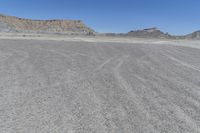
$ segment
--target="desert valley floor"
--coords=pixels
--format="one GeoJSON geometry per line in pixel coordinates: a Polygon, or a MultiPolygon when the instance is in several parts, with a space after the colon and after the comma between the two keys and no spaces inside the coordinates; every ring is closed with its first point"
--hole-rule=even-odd
{"type": "Polygon", "coordinates": [[[29,40],[18,40],[0,39],[0,132],[3,133],[200,133],[200,49],[193,47],[189,47],[161,44],[105,42],[61,41],[29,40]]]}

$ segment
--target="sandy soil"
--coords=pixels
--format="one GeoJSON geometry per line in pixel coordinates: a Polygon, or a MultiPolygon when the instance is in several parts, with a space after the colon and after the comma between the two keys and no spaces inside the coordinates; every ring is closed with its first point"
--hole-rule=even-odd
{"type": "Polygon", "coordinates": [[[70,38],[58,41],[41,39],[31,40],[31,38],[25,38],[28,40],[21,40],[15,36],[8,39],[0,39],[0,132],[3,133],[200,133],[200,49],[197,41],[163,41],[153,40],[145,41],[141,39],[123,39],[109,38],[103,41],[98,38],[70,38]]]}

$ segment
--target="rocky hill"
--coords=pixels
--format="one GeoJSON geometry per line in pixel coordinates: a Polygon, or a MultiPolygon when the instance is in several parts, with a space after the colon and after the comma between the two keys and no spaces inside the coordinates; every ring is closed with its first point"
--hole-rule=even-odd
{"type": "Polygon", "coordinates": [[[185,36],[184,37],[188,39],[200,39],[200,31],[195,31],[197,32],[194,32],[185,36]]]}
{"type": "Polygon", "coordinates": [[[94,33],[94,31],[88,27],[83,23],[79,20],[35,20],[19,18],[10,16],[0,15],[0,32],[13,32],[32,33],[46,33],[53,34],[51,33],[68,34],[79,34],[90,35],[94,33]]]}
{"type": "Polygon", "coordinates": [[[113,33],[107,33],[104,35],[108,36],[112,36],[125,37],[129,37],[144,38],[157,38],[162,39],[160,38],[167,39],[172,39],[176,37],[171,35],[170,35],[167,33],[165,33],[161,31],[156,28],[150,28],[146,29],[140,30],[131,31],[127,33],[121,33],[117,34],[113,33]]]}
{"type": "Polygon", "coordinates": [[[167,33],[165,33],[156,28],[146,28],[148,29],[138,30],[131,31],[127,33],[105,33],[104,36],[121,37],[128,37],[145,38],[149,38],[166,39],[192,39],[199,40],[200,38],[200,31],[197,31],[190,34],[181,36],[177,36],[171,35],[167,33]]]}
{"type": "Polygon", "coordinates": [[[167,33],[165,33],[161,31],[156,28],[150,28],[146,29],[133,31],[128,32],[127,35],[128,36],[136,37],[143,38],[173,38],[173,36],[172,36],[167,33]]]}

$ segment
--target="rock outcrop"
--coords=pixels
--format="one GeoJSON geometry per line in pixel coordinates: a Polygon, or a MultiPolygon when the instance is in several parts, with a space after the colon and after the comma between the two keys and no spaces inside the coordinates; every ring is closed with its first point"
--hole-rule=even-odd
{"type": "Polygon", "coordinates": [[[163,39],[161,38],[166,39],[171,39],[176,37],[171,35],[170,35],[167,33],[165,33],[161,31],[156,28],[149,28],[147,29],[139,30],[131,31],[127,33],[117,33],[119,34],[113,33],[108,33],[104,34],[105,36],[120,37],[129,37],[144,38],[154,38],[163,39]]]}
{"type": "Polygon", "coordinates": [[[172,36],[167,33],[165,33],[161,31],[156,28],[150,28],[146,29],[133,31],[128,32],[127,35],[128,36],[134,37],[145,38],[172,38],[172,36]]]}
{"type": "Polygon", "coordinates": [[[200,30],[195,32],[194,32],[185,36],[185,38],[190,39],[200,39],[200,30]]]}
{"type": "Polygon", "coordinates": [[[13,32],[32,33],[42,33],[55,34],[53,33],[62,34],[80,34],[89,35],[94,34],[94,31],[85,25],[82,21],[78,20],[35,20],[19,18],[10,16],[0,15],[0,32],[13,32]]]}

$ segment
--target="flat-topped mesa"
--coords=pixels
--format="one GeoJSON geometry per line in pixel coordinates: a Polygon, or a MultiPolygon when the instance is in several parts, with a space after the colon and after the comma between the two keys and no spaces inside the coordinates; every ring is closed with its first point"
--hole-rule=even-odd
{"type": "Polygon", "coordinates": [[[94,31],[85,25],[82,21],[78,20],[35,20],[19,18],[10,16],[0,15],[0,31],[3,32],[13,32],[32,33],[49,33],[70,34],[83,34],[87,35],[95,33],[94,32],[94,31]]]}
{"type": "Polygon", "coordinates": [[[172,36],[167,33],[165,33],[154,27],[155,28],[149,28],[141,30],[131,31],[127,33],[127,36],[135,37],[146,38],[164,38],[168,39],[169,38],[173,38],[172,36]]]}

